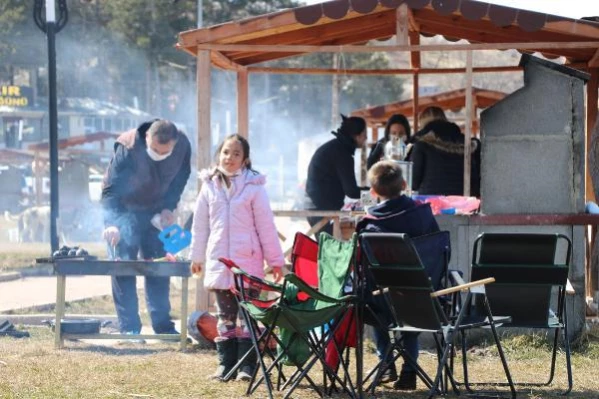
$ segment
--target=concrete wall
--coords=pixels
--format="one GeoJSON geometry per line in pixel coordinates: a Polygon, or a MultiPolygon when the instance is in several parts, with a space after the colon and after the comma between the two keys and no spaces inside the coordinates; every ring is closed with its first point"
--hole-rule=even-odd
{"type": "Polygon", "coordinates": [[[521,63],[524,67],[524,78],[525,86],[486,110],[481,115],[482,146],[481,211],[486,214],[504,214],[567,213],[584,212],[584,162],[585,158],[584,125],[584,84],[587,77],[580,72],[524,54],[521,63]]]}

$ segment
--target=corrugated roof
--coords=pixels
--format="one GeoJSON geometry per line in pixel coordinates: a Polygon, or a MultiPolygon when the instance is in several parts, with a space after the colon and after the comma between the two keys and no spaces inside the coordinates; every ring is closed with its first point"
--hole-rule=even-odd
{"type": "MultiPolygon", "coordinates": [[[[464,39],[472,43],[509,43],[540,42],[547,43],[599,41],[599,23],[592,21],[580,20],[470,0],[336,0],[319,4],[301,7],[190,31],[179,33],[178,48],[197,55],[197,44],[311,45],[345,45],[360,44],[373,40],[389,39],[396,32],[396,8],[405,3],[410,9],[410,30],[427,36],[441,35],[450,40],[464,39]]],[[[214,65],[227,69],[233,69],[238,65],[247,66],[303,53],[299,52],[284,53],[272,51],[224,51],[212,51],[212,61],[214,65]]],[[[547,58],[564,56],[571,62],[587,62],[595,56],[596,48],[564,48],[541,50],[547,58]]],[[[536,51],[527,48],[526,52],[536,51]]]]}

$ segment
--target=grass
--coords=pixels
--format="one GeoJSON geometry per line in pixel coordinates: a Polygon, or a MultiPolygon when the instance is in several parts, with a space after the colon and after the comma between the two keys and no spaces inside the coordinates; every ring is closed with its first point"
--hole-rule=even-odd
{"type": "MultiPolygon", "coordinates": [[[[184,352],[177,350],[177,346],[172,344],[134,344],[119,346],[96,345],[82,342],[67,342],[67,349],[53,350],[53,336],[48,328],[28,328],[33,337],[25,339],[0,338],[0,398],[202,398],[242,398],[246,384],[236,382],[216,383],[206,378],[217,365],[215,352],[192,347],[184,352]]],[[[520,379],[538,379],[548,368],[550,353],[544,345],[533,346],[518,337],[504,338],[504,346],[511,360],[510,367],[513,375],[520,379]],[[518,352],[517,359],[512,358],[518,352]]],[[[596,335],[588,344],[592,354],[577,352],[572,356],[575,375],[575,388],[570,398],[597,398],[599,391],[599,383],[596,378],[597,348],[596,335]]],[[[483,347],[469,355],[471,376],[482,379],[497,379],[501,374],[499,360],[493,350],[488,350],[483,347]]],[[[523,398],[544,398],[556,395],[565,387],[565,376],[559,366],[555,386],[548,389],[536,389],[532,392],[518,394],[523,398]]],[[[385,387],[377,391],[376,398],[426,398],[426,391],[420,382],[417,391],[401,393],[385,387]]],[[[425,352],[420,355],[420,362],[429,372],[434,365],[434,356],[425,352]]],[[[314,398],[319,397],[307,387],[301,387],[293,397],[314,398]]],[[[366,358],[366,368],[373,366],[375,359],[370,346],[366,358]]],[[[262,398],[267,394],[261,389],[253,397],[262,398]]],[[[559,362],[565,360],[560,355],[559,362]]],[[[340,398],[346,395],[333,395],[340,398]]],[[[275,397],[282,397],[278,392],[275,397]]]]}
{"type": "MultiPolygon", "coordinates": [[[[83,341],[68,341],[64,350],[54,350],[53,333],[46,327],[26,327],[32,336],[26,340],[0,336],[0,399],[37,398],[242,398],[245,391],[245,383],[215,383],[207,378],[217,366],[216,352],[192,346],[185,352],[179,352],[177,344],[155,343],[144,345],[132,344],[117,346],[111,341],[103,341],[101,345],[83,341]]],[[[544,334],[502,336],[503,346],[507,356],[512,374],[516,380],[538,380],[544,378],[549,369],[550,349],[544,334]]],[[[599,328],[595,326],[584,334],[573,353],[574,389],[569,398],[599,398],[599,381],[596,377],[599,354],[599,328]]],[[[501,380],[502,370],[495,348],[486,346],[483,339],[468,355],[470,375],[477,380],[501,380]]],[[[0,244],[0,269],[22,267],[37,257],[46,256],[48,250],[37,244],[19,246],[19,252],[15,253],[15,245],[0,244]]],[[[110,295],[72,303],[67,304],[67,313],[94,314],[114,314],[114,306],[110,295]]],[[[560,353],[554,385],[546,389],[538,388],[518,394],[519,398],[537,399],[558,396],[565,388],[564,356],[560,353]]],[[[397,392],[386,386],[377,389],[376,398],[427,398],[427,391],[419,381],[418,390],[413,392],[397,392]]],[[[429,374],[433,374],[436,359],[430,352],[422,351],[419,362],[429,374]]],[[[172,316],[179,319],[180,290],[171,289],[172,316]]],[[[365,349],[365,370],[372,368],[377,360],[370,342],[365,349]]],[[[139,291],[140,313],[145,326],[149,325],[143,292],[139,291]]],[[[302,386],[293,397],[318,398],[312,390],[302,386]]],[[[19,313],[53,312],[53,307],[22,309],[19,313]]],[[[267,397],[263,389],[254,394],[255,398],[267,397]]],[[[102,256],[103,246],[97,245],[97,254],[102,256]]],[[[191,289],[189,298],[192,304],[195,293],[191,289]]],[[[457,369],[456,378],[461,379],[461,369],[457,369]]],[[[281,398],[282,394],[276,393],[274,397],[281,398]]],[[[320,374],[314,372],[315,379],[320,374]]],[[[336,395],[340,399],[346,395],[336,395]]]]}

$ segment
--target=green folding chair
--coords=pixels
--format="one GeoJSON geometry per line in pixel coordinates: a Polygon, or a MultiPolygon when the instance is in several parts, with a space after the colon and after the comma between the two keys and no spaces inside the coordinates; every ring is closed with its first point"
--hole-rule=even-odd
{"type": "Polygon", "coordinates": [[[276,390],[286,390],[284,397],[288,398],[301,382],[305,380],[322,397],[329,394],[331,385],[337,386],[351,397],[359,397],[357,386],[353,381],[346,363],[342,362],[340,372],[331,368],[325,361],[325,350],[330,343],[337,345],[332,339],[338,327],[356,302],[354,295],[346,295],[344,288],[349,279],[356,248],[356,236],[347,242],[340,241],[325,233],[321,233],[319,238],[318,259],[319,285],[317,291],[293,273],[287,274],[280,289],[281,295],[271,302],[260,302],[260,280],[248,275],[230,261],[226,259],[235,275],[238,299],[251,334],[258,357],[261,377],[255,373],[249,384],[247,393],[251,395],[264,381],[270,399],[274,388],[271,374],[286,367],[291,367],[295,370],[286,378],[278,378],[276,390]],[[323,370],[323,388],[319,387],[309,373],[314,365],[320,363],[323,370]],[[275,357],[268,356],[265,347],[271,338],[277,339],[278,351],[275,357]],[[250,280],[252,281],[252,290],[246,289],[250,280]]]}

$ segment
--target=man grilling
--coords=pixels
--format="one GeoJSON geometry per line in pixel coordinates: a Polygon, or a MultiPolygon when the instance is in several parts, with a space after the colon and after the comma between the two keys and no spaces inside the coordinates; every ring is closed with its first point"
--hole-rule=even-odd
{"type": "MultiPolygon", "coordinates": [[[[142,124],[136,129],[124,133],[117,138],[114,148],[114,154],[104,177],[102,192],[105,228],[102,234],[109,246],[113,258],[126,260],[162,258],[166,253],[158,236],[157,220],[162,229],[174,223],[173,215],[190,174],[191,145],[188,139],[172,122],[164,120],[154,120],[142,124]]],[[[141,330],[135,276],[112,276],[112,291],[121,333],[133,335],[140,334],[141,330]]],[[[171,319],[169,297],[170,277],[145,276],[146,301],[154,332],[158,334],[178,334],[171,319]]]]}

